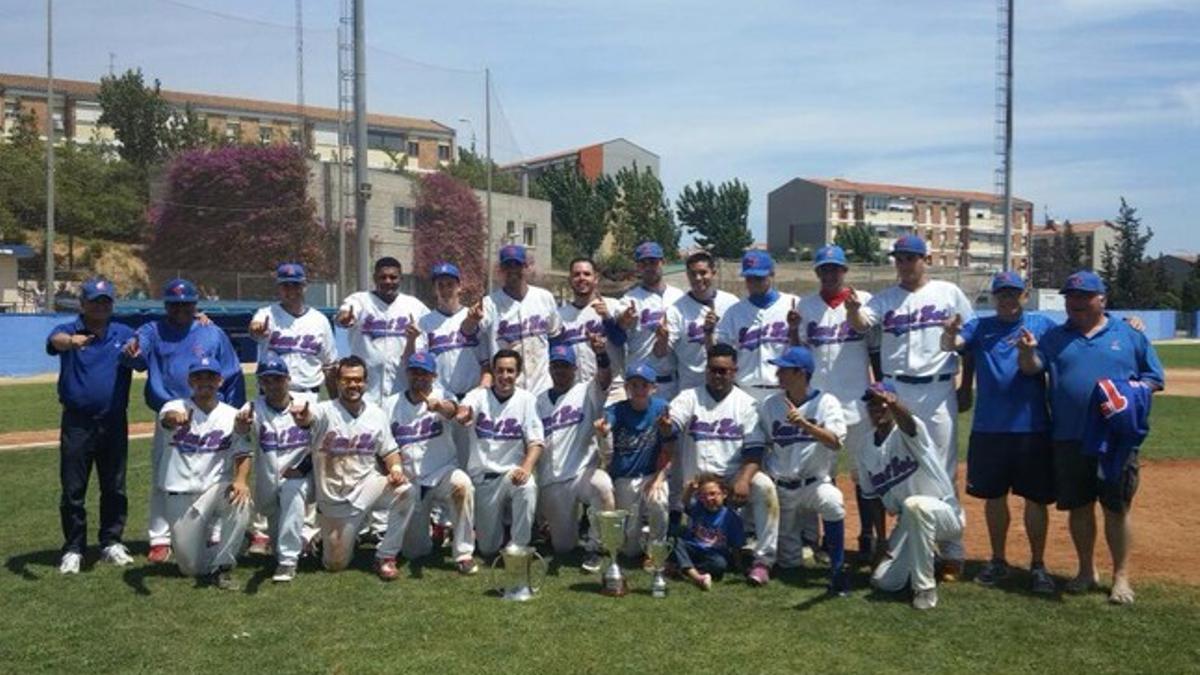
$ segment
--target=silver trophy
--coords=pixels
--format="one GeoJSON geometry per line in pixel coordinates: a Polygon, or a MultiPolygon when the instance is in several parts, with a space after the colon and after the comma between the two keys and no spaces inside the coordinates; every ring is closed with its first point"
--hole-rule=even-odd
{"type": "Polygon", "coordinates": [[[598,535],[602,546],[609,556],[610,562],[603,574],[601,593],[611,597],[619,597],[627,594],[627,583],[618,563],[617,556],[624,543],[626,525],[629,515],[627,510],[613,510],[611,511],[601,511],[596,514],[598,535]]]}
{"type": "Polygon", "coordinates": [[[492,581],[494,589],[501,593],[504,600],[523,602],[532,599],[540,589],[541,583],[546,577],[546,563],[533,547],[511,545],[504,548],[492,563],[492,581]]]}
{"type": "Polygon", "coordinates": [[[665,540],[650,541],[647,547],[647,554],[653,570],[653,578],[651,586],[651,595],[656,598],[665,598],[667,594],[667,585],[664,572],[672,548],[670,543],[665,540]]]}

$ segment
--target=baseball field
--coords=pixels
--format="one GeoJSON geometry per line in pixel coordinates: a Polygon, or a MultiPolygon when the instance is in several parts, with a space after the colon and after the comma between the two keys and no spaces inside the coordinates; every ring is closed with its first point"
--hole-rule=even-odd
{"type": "MultiPolygon", "coordinates": [[[[308,560],[292,585],[271,584],[272,560],[247,556],[236,572],[240,593],[196,587],[171,566],[115,568],[96,562],[92,551],[80,576],[64,577],[57,573],[59,547],[57,459],[54,448],[12,448],[56,438],[58,410],[52,381],[0,385],[0,463],[0,554],[6,569],[0,572],[0,672],[365,672],[409,670],[488,672],[909,672],[1195,672],[1200,669],[1200,590],[1200,514],[1194,504],[1200,479],[1200,446],[1193,433],[1200,410],[1200,346],[1164,345],[1158,349],[1168,369],[1168,395],[1155,397],[1151,434],[1143,450],[1142,486],[1134,507],[1134,579],[1139,601],[1132,607],[1109,607],[1103,595],[1041,597],[1029,594],[1023,569],[992,590],[967,582],[943,585],[938,609],[918,615],[903,597],[867,591],[865,570],[856,575],[853,597],[831,600],[824,595],[825,569],[812,569],[781,576],[761,590],[729,577],[707,594],[676,580],[664,601],[648,597],[649,575],[629,569],[632,594],[620,600],[598,595],[598,578],[579,573],[576,559],[555,560],[538,598],[524,605],[501,602],[490,590],[489,574],[461,579],[445,561],[410,563],[399,581],[383,585],[369,571],[371,552],[361,550],[353,570],[335,575],[321,572],[308,560]]],[[[134,554],[143,557],[150,441],[131,443],[129,543],[134,554]]],[[[1060,584],[1074,572],[1063,516],[1054,513],[1048,564],[1060,584]]],[[[979,502],[968,498],[968,578],[989,554],[979,502]]],[[[1018,505],[1014,507],[1008,559],[1018,566],[1028,564],[1018,505]]],[[[135,423],[149,420],[136,382],[130,410],[135,423]]],[[[94,482],[88,505],[94,527],[96,508],[94,482]]],[[[1108,573],[1101,543],[1098,558],[1108,573]]]]}

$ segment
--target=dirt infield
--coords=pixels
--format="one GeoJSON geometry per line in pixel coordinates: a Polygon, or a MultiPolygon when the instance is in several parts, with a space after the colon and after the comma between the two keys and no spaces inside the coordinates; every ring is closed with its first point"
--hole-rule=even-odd
{"type": "Polygon", "coordinates": [[[1200,369],[1169,369],[1165,372],[1167,383],[1164,395],[1200,397],[1200,369]]]}

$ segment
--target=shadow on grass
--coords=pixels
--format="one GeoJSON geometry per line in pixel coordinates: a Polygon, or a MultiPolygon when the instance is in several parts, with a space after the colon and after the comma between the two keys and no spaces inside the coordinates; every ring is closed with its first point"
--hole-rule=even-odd
{"type": "Polygon", "coordinates": [[[11,573],[27,581],[36,581],[42,578],[29,569],[29,564],[46,566],[56,571],[62,552],[57,549],[52,550],[44,550],[13,556],[7,559],[5,566],[11,573]]]}
{"type": "MultiPolygon", "coordinates": [[[[987,589],[1058,604],[1064,602],[1064,588],[1067,580],[1062,578],[1051,575],[1056,584],[1056,591],[1052,594],[1040,594],[1032,591],[1032,576],[1028,568],[1015,567],[1011,565],[1008,568],[1008,576],[987,589]]],[[[986,588],[974,581],[976,577],[987,562],[980,560],[969,560],[964,566],[964,572],[963,579],[956,583],[969,583],[978,585],[982,588],[986,588]]]]}
{"type": "MultiPolygon", "coordinates": [[[[146,580],[152,578],[170,578],[179,579],[184,577],[175,563],[164,563],[162,564],[147,564],[140,566],[130,566],[123,574],[123,582],[131,588],[136,595],[145,596],[153,595],[146,583],[146,580]]],[[[203,585],[197,579],[196,586],[203,585]]]]}

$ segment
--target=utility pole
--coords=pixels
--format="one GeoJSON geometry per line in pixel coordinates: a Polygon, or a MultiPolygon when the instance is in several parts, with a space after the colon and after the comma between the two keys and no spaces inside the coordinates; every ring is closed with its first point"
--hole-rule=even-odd
{"type": "Polygon", "coordinates": [[[55,275],[54,242],[55,234],[55,204],[54,119],[52,15],[52,0],[47,0],[46,5],[47,76],[46,153],[47,196],[45,250],[46,254],[45,277],[45,313],[54,313],[55,275]]]}
{"type": "Polygon", "coordinates": [[[368,181],[367,166],[368,143],[365,56],[364,0],[354,0],[354,120],[355,136],[354,159],[355,205],[358,275],[358,290],[365,291],[369,289],[371,281],[370,268],[370,244],[367,205],[371,188],[368,181]]]}
{"type": "MultiPolygon", "coordinates": [[[[1006,271],[1012,268],[1012,239],[1013,227],[1012,208],[1013,202],[1012,189],[1013,93],[1013,54],[1014,8],[1015,0],[998,0],[997,77],[997,124],[1000,128],[997,133],[997,153],[1002,155],[1002,165],[997,171],[996,181],[1003,211],[1003,230],[1004,234],[1002,268],[1006,271]]],[[[1026,247],[1026,256],[1030,254],[1031,245],[1026,247]]]]}
{"type": "Polygon", "coordinates": [[[493,269],[495,265],[492,253],[493,243],[492,196],[492,175],[493,171],[491,127],[490,82],[490,68],[485,68],[485,135],[486,157],[486,213],[487,239],[485,247],[485,267],[487,271],[487,292],[491,292],[493,285],[493,269]]]}
{"type": "Polygon", "coordinates": [[[308,151],[307,132],[305,117],[304,76],[303,12],[303,0],[295,0],[295,28],[296,50],[296,96],[299,131],[298,137],[300,150],[307,156],[308,151]]]}

